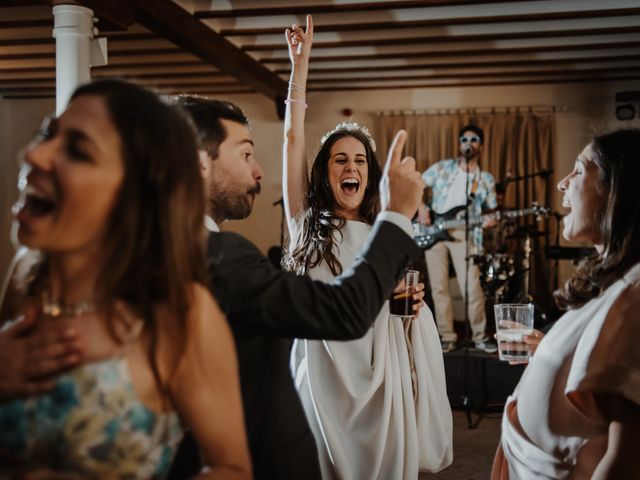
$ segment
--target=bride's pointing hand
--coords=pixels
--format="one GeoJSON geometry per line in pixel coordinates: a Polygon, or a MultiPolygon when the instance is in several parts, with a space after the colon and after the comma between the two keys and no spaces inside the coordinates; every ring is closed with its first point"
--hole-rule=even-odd
{"type": "Polygon", "coordinates": [[[306,31],[296,24],[292,25],[291,29],[286,29],[285,33],[290,59],[294,65],[309,61],[311,47],[313,42],[313,23],[311,15],[307,15],[306,20],[306,31]]]}

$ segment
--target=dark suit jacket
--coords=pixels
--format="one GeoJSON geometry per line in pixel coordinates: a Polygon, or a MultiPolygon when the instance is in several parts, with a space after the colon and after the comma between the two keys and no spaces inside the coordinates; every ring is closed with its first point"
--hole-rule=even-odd
{"type": "Polygon", "coordinates": [[[211,233],[208,246],[208,268],[211,290],[228,319],[234,335],[238,355],[243,404],[255,479],[299,479],[320,478],[316,447],[289,370],[291,338],[345,340],[359,338],[367,332],[383,304],[397,283],[407,262],[419,252],[413,240],[391,222],[378,222],[370,236],[359,261],[331,285],[275,269],[253,244],[238,234],[227,232],[211,233]]]}

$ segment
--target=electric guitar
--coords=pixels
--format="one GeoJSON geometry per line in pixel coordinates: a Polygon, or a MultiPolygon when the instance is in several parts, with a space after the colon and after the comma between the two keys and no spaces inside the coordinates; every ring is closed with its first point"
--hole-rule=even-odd
{"type": "MultiPolygon", "coordinates": [[[[464,227],[466,223],[464,216],[465,205],[455,207],[444,213],[438,214],[431,212],[433,220],[432,225],[426,225],[418,223],[413,223],[414,233],[414,239],[420,248],[427,250],[440,241],[454,241],[455,239],[450,235],[448,230],[454,228],[464,227]]],[[[534,202],[531,208],[515,210],[500,211],[475,217],[469,217],[469,227],[481,226],[486,220],[497,220],[520,217],[532,214],[537,216],[538,220],[548,216],[549,209],[541,206],[534,202]]]]}

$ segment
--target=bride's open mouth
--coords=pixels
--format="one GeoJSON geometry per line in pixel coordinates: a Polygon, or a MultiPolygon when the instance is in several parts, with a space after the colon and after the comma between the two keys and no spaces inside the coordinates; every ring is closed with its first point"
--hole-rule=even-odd
{"type": "Polygon", "coordinates": [[[342,191],[348,195],[354,195],[358,192],[360,187],[360,181],[354,178],[344,178],[340,183],[340,187],[342,191]]]}

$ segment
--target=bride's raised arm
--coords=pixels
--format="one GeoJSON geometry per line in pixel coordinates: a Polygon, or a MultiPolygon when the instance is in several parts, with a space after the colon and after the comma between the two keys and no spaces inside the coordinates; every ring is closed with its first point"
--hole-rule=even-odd
{"type": "Polygon", "coordinates": [[[306,103],[306,86],[310,53],[313,37],[313,25],[311,16],[307,14],[306,23],[306,31],[296,25],[286,30],[285,34],[291,61],[291,74],[287,99],[285,100],[286,108],[284,127],[283,165],[283,196],[285,212],[288,226],[291,233],[295,227],[295,219],[307,206],[306,197],[309,187],[305,147],[304,127],[306,103]]]}

